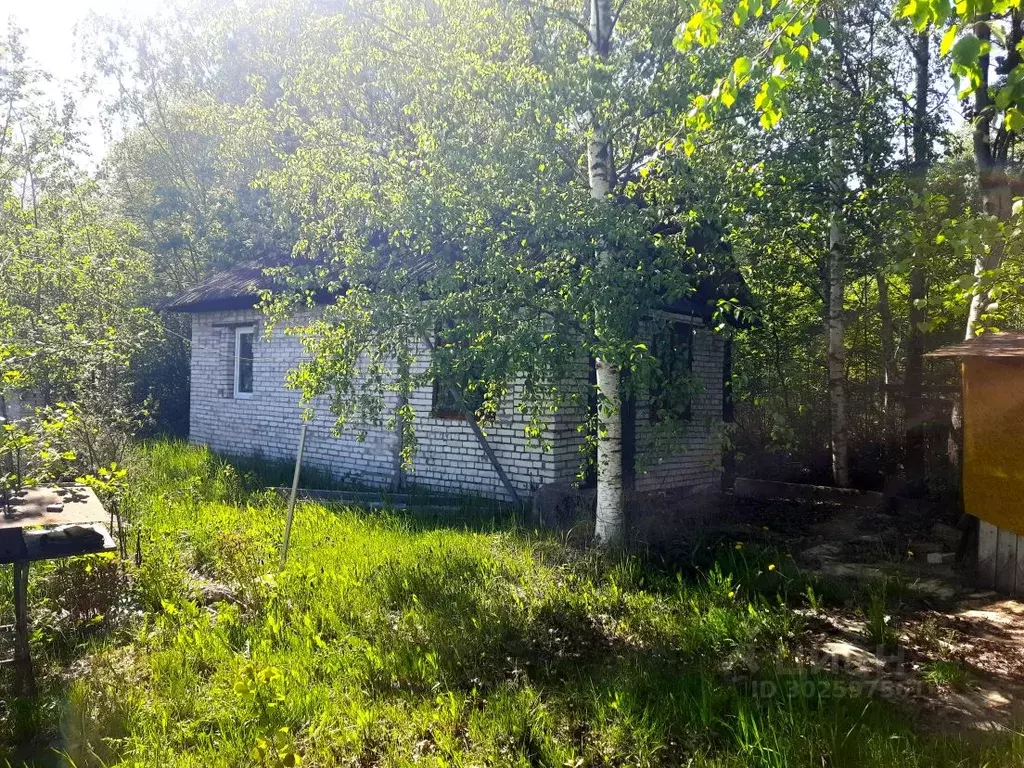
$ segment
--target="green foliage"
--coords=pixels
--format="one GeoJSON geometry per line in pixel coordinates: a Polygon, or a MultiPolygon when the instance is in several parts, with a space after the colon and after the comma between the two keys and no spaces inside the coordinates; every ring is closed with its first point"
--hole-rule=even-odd
{"type": "MultiPolygon", "coordinates": [[[[919,32],[931,28],[941,33],[940,54],[949,57],[950,72],[959,83],[958,98],[966,98],[984,85],[988,88],[988,76],[982,74],[982,60],[992,52],[992,38],[1006,49],[1009,38],[1011,49],[1016,43],[1012,35],[1008,37],[1001,21],[1021,12],[1021,0],[988,0],[953,3],[948,0],[904,0],[900,5],[900,15],[911,20],[919,32]]],[[[1020,87],[1024,69],[1020,61],[1020,50],[1008,50],[1010,66],[1001,73],[1006,79],[991,90],[990,99],[997,112],[1004,119],[1007,129],[1016,134],[1024,126],[1024,115],[1021,111],[1021,100],[1024,94],[1020,87]]]]}
{"type": "Polygon", "coordinates": [[[898,629],[894,625],[894,621],[885,584],[870,591],[869,601],[866,613],[866,635],[868,640],[874,647],[882,649],[891,649],[895,647],[900,637],[898,629]]]}
{"type": "Polygon", "coordinates": [[[9,503],[11,494],[20,491],[25,487],[53,481],[67,475],[69,468],[74,466],[77,458],[76,453],[66,447],[69,442],[67,434],[74,426],[78,416],[74,408],[62,403],[52,408],[37,408],[30,415],[17,419],[5,418],[0,426],[0,488],[5,504],[9,503]]]}
{"type": "MultiPolygon", "coordinates": [[[[689,577],[636,560],[584,554],[526,532],[475,530],[389,514],[305,504],[298,507],[288,567],[277,570],[284,504],[258,495],[238,498],[237,474],[204,449],[159,442],[134,458],[128,482],[149,501],[140,519],[144,536],[142,567],[132,573],[130,590],[144,612],[122,632],[96,636],[61,706],[62,746],[77,765],[332,765],[340,763],[558,765],[820,765],[823,761],[844,766],[1015,764],[1023,748],[1016,738],[993,739],[986,745],[918,736],[892,706],[851,693],[842,680],[793,668],[788,650],[801,621],[784,603],[801,590],[800,575],[780,554],[727,543],[689,577]],[[204,606],[200,583],[228,586],[227,597],[204,606]]],[[[34,577],[33,602],[43,589],[58,599],[56,571],[34,577]]],[[[47,664],[74,650],[65,644],[37,653],[47,664]]]]}
{"type": "MultiPolygon", "coordinates": [[[[103,462],[119,458],[126,440],[145,416],[145,409],[131,399],[130,365],[141,350],[158,339],[152,313],[140,305],[150,259],[135,246],[136,229],[111,211],[101,187],[80,170],[75,159],[80,130],[72,103],[59,110],[40,93],[45,76],[30,65],[16,27],[10,26],[0,46],[0,105],[6,116],[0,138],[0,350],[0,416],[4,419],[0,460],[9,459],[5,472],[20,475],[19,460],[30,453],[52,469],[54,456],[77,458],[78,469],[93,470],[103,462]]],[[[52,479],[53,472],[44,472],[37,479],[52,479]]]]}
{"type": "Polygon", "coordinates": [[[931,684],[938,687],[945,686],[951,687],[956,690],[962,690],[966,689],[970,680],[970,676],[962,663],[952,660],[937,660],[927,665],[924,672],[924,679],[931,684]]]}
{"type": "MultiPolygon", "coordinates": [[[[819,3],[811,0],[737,0],[730,13],[720,0],[701,0],[697,9],[678,30],[676,44],[682,51],[689,51],[697,47],[707,49],[720,45],[728,18],[736,29],[749,25],[755,27],[761,43],[751,46],[751,51],[733,59],[731,72],[718,80],[710,94],[698,94],[692,100],[687,124],[695,134],[711,128],[715,114],[721,108],[730,109],[736,102],[740,91],[751,86],[756,92],[753,102],[761,127],[766,130],[774,128],[784,116],[787,91],[810,56],[812,48],[830,27],[823,17],[817,16],[819,3]]],[[[689,155],[695,151],[694,137],[686,138],[685,151],[689,155]]]]}

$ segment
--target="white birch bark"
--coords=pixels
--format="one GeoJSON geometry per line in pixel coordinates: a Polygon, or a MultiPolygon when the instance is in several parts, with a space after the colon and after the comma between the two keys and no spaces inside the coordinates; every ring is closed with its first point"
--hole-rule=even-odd
{"type": "MultiPolygon", "coordinates": [[[[598,391],[597,496],[595,539],[601,547],[615,547],[623,542],[625,530],[622,461],[622,418],[621,373],[618,367],[601,359],[596,359],[596,380],[598,391]]],[[[595,109],[590,112],[587,152],[590,193],[595,200],[605,200],[611,192],[611,162],[609,141],[595,109]]],[[[609,55],[612,18],[610,0],[590,0],[589,15],[590,54],[603,59],[609,55]]],[[[597,253],[598,261],[606,264],[611,258],[610,252],[604,248],[597,253]]]]}
{"type": "Polygon", "coordinates": [[[878,300],[877,304],[880,321],[880,347],[882,359],[883,384],[882,397],[882,412],[887,443],[888,443],[892,426],[891,411],[890,390],[896,383],[896,377],[895,335],[889,295],[889,288],[887,278],[883,270],[879,269],[875,276],[878,293],[878,300]]]}
{"type": "MultiPolygon", "coordinates": [[[[904,378],[905,392],[905,464],[907,478],[912,488],[919,488],[924,479],[925,467],[922,403],[923,373],[923,359],[925,344],[923,326],[927,319],[925,300],[927,295],[926,262],[921,242],[912,255],[912,265],[909,282],[908,336],[904,378]]],[[[913,189],[923,198],[926,189],[930,158],[929,148],[930,140],[928,125],[930,81],[930,36],[927,31],[918,35],[914,48],[916,72],[914,115],[912,128],[914,157],[912,169],[913,189]]]]}
{"type": "Polygon", "coordinates": [[[833,480],[838,487],[849,487],[847,400],[845,373],[845,351],[843,310],[844,300],[844,276],[842,254],[842,235],[839,210],[834,210],[831,216],[829,227],[829,243],[827,273],[828,281],[828,294],[826,318],[828,371],[828,387],[831,415],[831,444],[833,480]]]}

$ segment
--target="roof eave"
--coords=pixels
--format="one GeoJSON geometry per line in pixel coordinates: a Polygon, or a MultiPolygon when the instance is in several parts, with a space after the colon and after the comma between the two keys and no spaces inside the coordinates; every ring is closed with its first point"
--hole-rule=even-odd
{"type": "Polygon", "coordinates": [[[169,311],[186,314],[196,314],[220,311],[247,309],[255,309],[260,297],[253,295],[249,296],[236,296],[211,298],[188,302],[172,303],[165,308],[169,311]]]}

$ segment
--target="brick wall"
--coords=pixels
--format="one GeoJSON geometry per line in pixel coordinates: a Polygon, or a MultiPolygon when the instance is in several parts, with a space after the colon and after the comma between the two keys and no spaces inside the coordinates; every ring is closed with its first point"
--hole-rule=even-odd
{"type": "MultiPolygon", "coordinates": [[[[690,492],[718,489],[721,480],[724,338],[694,322],[693,373],[695,386],[689,423],[666,425],[653,423],[650,418],[648,398],[639,392],[636,398],[636,467],[635,489],[641,493],[680,488],[690,492]]],[[[585,435],[576,428],[586,417],[586,404],[564,409],[553,415],[551,452],[556,480],[568,483],[579,476],[585,435]]],[[[589,375],[589,361],[581,358],[575,386],[585,392],[589,375]]],[[[673,319],[689,323],[689,318],[680,316],[673,319]]]]}
{"type": "MultiPolygon", "coordinates": [[[[285,374],[296,366],[302,355],[301,341],[276,328],[269,340],[262,339],[262,318],[253,309],[192,314],[191,440],[224,453],[293,460],[301,423],[300,394],[284,387],[285,374]],[[258,326],[254,350],[254,384],[251,399],[236,399],[233,392],[235,328],[246,323],[258,326]]],[[[406,482],[439,490],[468,492],[508,498],[496,472],[466,421],[432,417],[432,389],[426,386],[413,393],[412,404],[416,413],[417,451],[406,482]]],[[[520,496],[527,497],[542,484],[576,479],[584,436],[577,428],[585,416],[585,406],[564,407],[554,414],[544,436],[545,447],[531,444],[523,434],[528,418],[514,411],[516,393],[485,431],[494,453],[520,496]]],[[[359,483],[378,486],[392,484],[397,470],[398,436],[392,431],[381,427],[347,428],[337,435],[331,434],[334,422],[325,402],[314,403],[316,414],[307,431],[305,464],[359,483]],[[358,431],[365,431],[365,440],[358,440],[358,431]]],[[[643,475],[638,474],[637,485],[646,489],[713,484],[717,478],[717,443],[709,438],[714,429],[702,427],[679,439],[644,446],[643,475]]],[[[694,410],[720,421],[722,341],[702,329],[695,350],[694,370],[709,382],[694,410]]],[[[575,387],[587,391],[587,365],[583,360],[575,387]]],[[[426,345],[421,345],[416,365],[421,371],[427,366],[426,345]]],[[[646,428],[638,415],[638,447],[646,428]]]]}
{"type": "Polygon", "coordinates": [[[724,341],[722,336],[702,327],[696,327],[694,332],[692,374],[695,380],[695,389],[691,403],[691,417],[688,424],[655,424],[650,418],[648,398],[638,393],[636,407],[636,490],[643,492],[683,488],[693,492],[719,488],[721,478],[724,341]]]}

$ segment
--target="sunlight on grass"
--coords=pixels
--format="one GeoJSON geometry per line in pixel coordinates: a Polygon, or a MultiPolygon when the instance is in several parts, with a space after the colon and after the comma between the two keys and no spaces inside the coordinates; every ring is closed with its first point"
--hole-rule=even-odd
{"type": "MultiPolygon", "coordinates": [[[[762,567],[750,553],[730,549],[710,570],[691,578],[656,569],[635,559],[607,560],[522,531],[455,527],[389,514],[302,504],[297,511],[291,557],[285,570],[277,568],[284,507],[276,498],[247,491],[237,472],[205,451],[161,442],[136,459],[132,480],[141,534],[142,565],[131,574],[131,595],[142,612],[120,629],[92,641],[76,679],[62,691],[62,744],[76,765],[204,766],[209,765],[652,765],[974,765],[982,756],[964,743],[923,739],[891,707],[858,696],[834,695],[829,679],[784,671],[799,618],[778,597],[787,577],[779,569],[762,567]],[[216,601],[202,596],[210,583],[223,587],[216,601]]],[[[1020,740],[1006,738],[992,744],[989,764],[1014,764],[1024,755],[1020,740]]]]}

